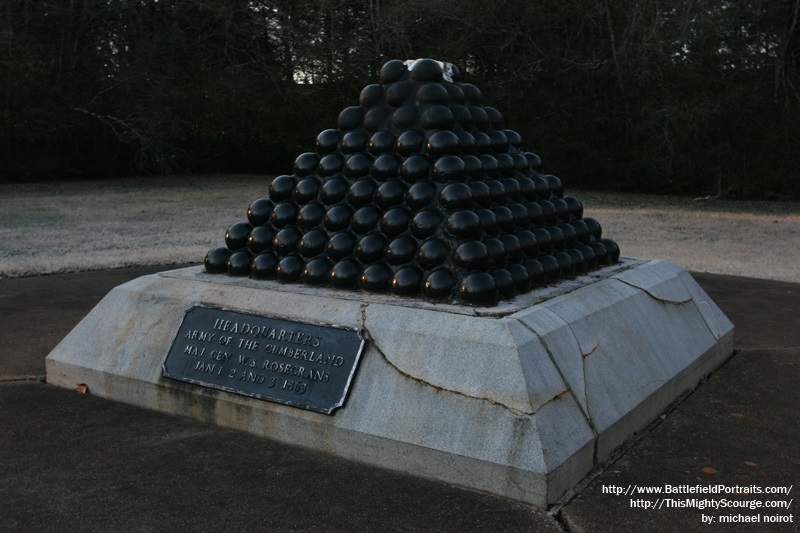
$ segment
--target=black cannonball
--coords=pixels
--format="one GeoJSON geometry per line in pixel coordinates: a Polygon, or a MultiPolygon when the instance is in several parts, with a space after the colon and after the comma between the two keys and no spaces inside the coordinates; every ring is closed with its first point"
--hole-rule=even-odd
{"type": "Polygon", "coordinates": [[[297,255],[289,255],[278,262],[275,273],[278,281],[286,283],[294,282],[300,279],[301,276],[305,267],[303,260],[297,255]]]}
{"type": "Polygon", "coordinates": [[[554,204],[548,200],[539,200],[538,203],[542,211],[544,217],[545,223],[549,224],[553,224],[557,223],[558,219],[558,215],[554,204]]]}
{"type": "Polygon", "coordinates": [[[464,301],[472,304],[495,305],[499,297],[499,292],[495,278],[489,272],[474,272],[466,276],[462,281],[459,290],[459,294],[464,301]]]}
{"type": "Polygon", "coordinates": [[[497,109],[492,107],[487,106],[483,108],[487,114],[487,115],[492,126],[498,131],[502,133],[501,129],[502,130],[505,128],[502,115],[497,109]]]}
{"type": "Polygon", "coordinates": [[[453,259],[455,264],[468,270],[486,270],[492,265],[492,259],[489,253],[487,246],[483,243],[479,241],[470,240],[459,245],[456,249],[453,259]]]}
{"type": "Polygon", "coordinates": [[[578,249],[574,248],[570,248],[565,251],[569,255],[576,274],[579,275],[585,273],[587,269],[587,265],[583,254],[578,249]]]}
{"type": "Polygon", "coordinates": [[[345,176],[352,178],[360,178],[369,175],[371,169],[373,164],[373,158],[369,155],[365,153],[357,153],[350,156],[347,160],[344,171],[345,176]]]}
{"type": "Polygon", "coordinates": [[[379,103],[383,96],[383,87],[378,84],[371,84],[364,87],[360,93],[359,100],[360,105],[364,107],[371,107],[379,103]]]}
{"type": "MultiPolygon", "coordinates": [[[[454,83],[445,83],[443,85],[447,91],[450,101],[458,104],[462,104],[465,102],[465,98],[464,93],[462,89],[458,84],[454,83]]],[[[458,81],[454,75],[453,82],[458,81]]],[[[455,69],[455,66],[452,67],[455,69]]]]}
{"type": "Polygon", "coordinates": [[[544,268],[539,260],[533,259],[528,259],[523,262],[524,267],[528,273],[530,279],[533,287],[542,287],[546,285],[547,281],[544,268]]]}
{"type": "Polygon", "coordinates": [[[348,181],[339,177],[334,177],[324,183],[320,192],[320,199],[328,206],[338,203],[344,199],[349,189],[348,181]]]}
{"type": "Polygon", "coordinates": [[[461,84],[462,91],[464,94],[466,102],[473,105],[480,105],[482,97],[481,92],[478,87],[472,84],[468,83],[461,84]]]}
{"type": "Polygon", "coordinates": [[[343,170],[345,162],[344,157],[338,153],[332,153],[327,155],[326,155],[321,159],[317,168],[317,173],[323,177],[331,176],[343,170]]]}
{"type": "Polygon", "coordinates": [[[429,178],[431,165],[428,157],[418,154],[414,154],[406,158],[401,167],[400,174],[403,179],[410,183],[429,178]]]}
{"type": "Polygon", "coordinates": [[[528,212],[528,218],[532,226],[536,227],[540,227],[544,226],[546,221],[544,213],[541,206],[538,202],[532,201],[530,202],[526,202],[525,206],[528,212]]]}
{"type": "Polygon", "coordinates": [[[288,200],[278,203],[275,207],[271,215],[270,221],[273,226],[277,228],[282,228],[288,225],[293,224],[296,222],[299,211],[297,204],[292,201],[288,200]]]}
{"type": "Polygon", "coordinates": [[[583,218],[583,222],[588,226],[590,236],[595,240],[599,241],[602,240],[602,227],[596,219],[589,217],[585,217],[587,218],[583,218]]]}
{"type": "Polygon", "coordinates": [[[358,234],[364,235],[374,229],[377,225],[381,218],[382,214],[377,208],[372,205],[366,205],[356,210],[352,217],[350,224],[351,229],[358,234]]]}
{"type": "Polygon", "coordinates": [[[562,198],[555,198],[551,200],[551,202],[555,209],[557,219],[562,222],[568,222],[570,219],[570,212],[569,207],[566,201],[562,198]]]}
{"type": "Polygon", "coordinates": [[[320,160],[320,156],[316,153],[310,152],[305,152],[297,157],[294,162],[293,173],[300,177],[304,177],[312,174],[316,170],[320,160]]]}
{"type": "Polygon", "coordinates": [[[383,130],[375,133],[369,138],[368,147],[369,152],[376,156],[393,151],[396,139],[390,132],[383,130]]]}
{"type": "Polygon", "coordinates": [[[361,238],[358,242],[355,252],[355,256],[361,263],[366,264],[381,260],[385,257],[385,251],[388,243],[385,237],[379,233],[371,233],[361,238]]]}
{"type": "Polygon", "coordinates": [[[576,219],[569,223],[573,226],[575,232],[578,243],[582,244],[586,244],[590,241],[591,235],[588,226],[584,220],[580,219],[576,219]]]}
{"type": "Polygon", "coordinates": [[[605,247],[608,253],[608,259],[611,264],[619,262],[620,251],[619,247],[616,242],[610,239],[602,239],[602,243],[605,247]]]}
{"type": "Polygon", "coordinates": [[[551,175],[546,175],[545,177],[547,180],[549,189],[552,195],[559,198],[563,197],[563,185],[560,179],[555,176],[551,175]]]}
{"type": "Polygon", "coordinates": [[[381,219],[381,229],[386,236],[390,237],[394,237],[404,232],[408,229],[411,219],[411,215],[408,210],[402,207],[395,207],[388,210],[381,219]]]}
{"type": "Polygon", "coordinates": [[[375,203],[383,209],[387,209],[393,206],[403,203],[406,192],[406,186],[399,180],[390,180],[381,184],[378,188],[374,196],[375,203]]]}
{"type": "Polygon", "coordinates": [[[324,231],[318,230],[313,230],[304,234],[297,247],[298,252],[305,258],[312,258],[321,254],[325,249],[327,242],[327,237],[324,231]]]}
{"type": "Polygon", "coordinates": [[[355,154],[365,151],[370,138],[369,134],[363,130],[355,130],[347,133],[343,136],[340,145],[341,153],[348,154],[355,154]]]}
{"type": "MultiPolygon", "coordinates": [[[[474,181],[468,184],[472,191],[474,199],[478,205],[485,206],[491,205],[492,200],[491,191],[488,185],[483,181],[474,181]]],[[[465,163],[470,156],[464,156],[465,163]]]]}
{"type": "Polygon", "coordinates": [[[516,179],[520,187],[520,193],[523,200],[527,201],[531,201],[536,200],[537,196],[535,184],[531,178],[527,176],[520,176],[516,179]]]}
{"type": "Polygon", "coordinates": [[[411,209],[418,210],[429,205],[433,200],[436,194],[436,187],[432,182],[425,180],[414,183],[409,189],[406,195],[406,202],[411,209]]]}
{"type": "Polygon", "coordinates": [[[497,176],[499,173],[499,164],[496,158],[489,154],[481,154],[479,157],[484,172],[490,176],[497,176]]]}
{"type": "MultiPolygon", "coordinates": [[[[475,137],[470,132],[460,130],[455,132],[458,139],[458,146],[462,153],[469,155],[476,153],[475,137]]],[[[475,176],[479,170],[483,168],[475,168],[476,164],[471,162],[471,166],[467,169],[471,176],[475,176]]]]}
{"type": "Polygon", "coordinates": [[[417,243],[415,239],[409,236],[400,236],[391,241],[388,246],[386,252],[386,259],[389,264],[394,265],[399,265],[407,263],[413,259],[417,251],[417,243]]]}
{"type": "Polygon", "coordinates": [[[424,268],[429,269],[440,265],[446,260],[450,253],[450,248],[446,242],[438,238],[429,238],[420,245],[417,255],[419,265],[424,268]]]}
{"type": "Polygon", "coordinates": [[[572,196],[565,196],[563,199],[568,205],[571,216],[576,219],[581,219],[584,211],[583,206],[580,200],[572,196]]]}
{"type": "Polygon", "coordinates": [[[300,228],[309,229],[318,226],[323,222],[325,214],[325,210],[323,206],[316,202],[310,202],[300,208],[297,217],[297,224],[300,228]]]}
{"type": "Polygon", "coordinates": [[[416,295],[420,292],[423,280],[424,273],[420,268],[411,265],[399,268],[390,281],[391,292],[398,295],[407,296],[412,296],[416,295]]]}
{"type": "Polygon", "coordinates": [[[508,197],[513,200],[518,201],[522,199],[521,187],[519,181],[515,178],[508,177],[504,177],[499,179],[503,186],[505,190],[508,197]]]}
{"type": "Polygon", "coordinates": [[[475,141],[475,151],[482,154],[491,152],[491,140],[487,134],[482,131],[477,132],[473,132],[473,137],[475,141]]]}
{"type": "Polygon", "coordinates": [[[595,255],[595,261],[598,266],[604,266],[609,264],[608,250],[602,242],[598,240],[594,240],[589,243],[589,247],[591,248],[595,255]]]}
{"type": "Polygon", "coordinates": [[[299,181],[295,187],[291,197],[299,204],[304,204],[316,199],[321,186],[320,179],[312,177],[308,177],[299,181]]]}
{"type": "Polygon", "coordinates": [[[556,251],[563,251],[566,246],[566,237],[561,229],[557,226],[552,225],[545,227],[546,231],[550,234],[553,248],[556,251]]]}
{"type": "Polygon", "coordinates": [[[351,255],[355,248],[357,240],[355,236],[350,231],[341,231],[332,235],[328,241],[325,248],[325,255],[334,260],[339,260],[351,255]]]}
{"type": "Polygon", "coordinates": [[[591,246],[587,245],[580,245],[577,249],[583,256],[586,266],[588,270],[596,268],[598,265],[596,255],[594,251],[591,246]]]}
{"type": "Polygon", "coordinates": [[[330,272],[330,284],[336,288],[351,288],[355,286],[361,274],[361,269],[359,264],[353,259],[344,259],[344,260],[337,262],[332,268],[330,272]]]}
{"type": "Polygon", "coordinates": [[[448,107],[438,104],[431,104],[423,111],[420,120],[420,125],[427,130],[449,130],[453,128],[455,124],[454,116],[448,107]]]}
{"type": "Polygon", "coordinates": [[[491,208],[492,212],[495,214],[498,225],[502,230],[508,231],[512,231],[514,228],[514,217],[512,211],[508,207],[500,205],[501,206],[495,206],[491,208]]]}
{"type": "Polygon", "coordinates": [[[507,207],[511,211],[513,220],[515,225],[520,228],[524,229],[530,227],[530,219],[527,208],[522,204],[515,202],[510,202],[507,207]]]}
{"type": "Polygon", "coordinates": [[[373,178],[379,181],[382,181],[397,176],[400,168],[401,160],[396,154],[390,153],[383,153],[374,161],[371,170],[373,178]]]}
{"type": "Polygon", "coordinates": [[[225,236],[225,242],[227,247],[230,251],[234,252],[243,248],[247,245],[247,241],[250,234],[253,229],[252,225],[246,222],[236,222],[227,229],[225,236]]]}
{"type": "Polygon", "coordinates": [[[464,162],[460,157],[453,155],[444,155],[436,160],[433,165],[432,176],[434,180],[442,182],[452,180],[462,181],[466,179],[466,175],[464,162]]]}
{"type": "Polygon", "coordinates": [[[371,292],[382,292],[387,290],[392,274],[391,270],[385,263],[380,262],[369,265],[365,267],[360,277],[360,287],[371,292]]]}
{"type": "Polygon", "coordinates": [[[545,279],[547,284],[553,284],[558,282],[561,278],[561,271],[558,260],[552,255],[546,254],[548,255],[541,255],[538,259],[544,270],[545,279]]]}
{"type": "Polygon", "coordinates": [[[338,116],[337,125],[338,129],[344,131],[349,131],[358,128],[361,124],[365,111],[364,109],[358,106],[351,106],[342,110],[338,116]]]}
{"type": "MultiPolygon", "coordinates": [[[[484,131],[488,130],[491,124],[488,115],[483,107],[476,106],[468,106],[469,111],[472,115],[473,121],[475,125],[479,130],[484,131]]],[[[491,141],[488,145],[491,146],[491,141]]]]}
{"type": "Polygon", "coordinates": [[[507,256],[504,244],[500,239],[494,237],[490,237],[483,240],[483,242],[487,249],[492,260],[492,264],[495,266],[500,267],[504,266],[507,262],[508,257],[507,256]]]}
{"type": "Polygon", "coordinates": [[[541,253],[548,254],[552,252],[553,248],[553,242],[551,234],[543,227],[531,230],[535,237],[541,253]]]}
{"type": "Polygon", "coordinates": [[[441,191],[439,195],[439,201],[444,208],[454,210],[455,209],[472,207],[473,201],[473,195],[472,188],[467,184],[460,182],[448,183],[441,191]]]}
{"type": "Polygon", "coordinates": [[[526,230],[521,230],[514,233],[520,244],[523,254],[529,257],[535,258],[539,252],[538,242],[533,232],[526,230]]]}
{"type": "Polygon", "coordinates": [[[324,285],[328,283],[330,277],[330,273],[333,265],[332,261],[324,257],[316,257],[318,258],[311,259],[305,266],[302,273],[302,279],[304,283],[311,285],[324,285]]]}
{"type": "Polygon", "coordinates": [[[507,129],[502,131],[505,134],[508,141],[511,146],[518,149],[522,147],[522,139],[519,133],[513,130],[507,129]]]}
{"type": "Polygon", "coordinates": [[[214,274],[224,273],[227,269],[227,262],[232,253],[230,250],[224,247],[218,247],[209,251],[204,258],[204,266],[206,272],[214,274]]]}
{"type": "Polygon", "coordinates": [[[276,232],[269,226],[258,226],[251,231],[247,240],[247,248],[254,254],[258,254],[271,248],[276,232]]]}
{"type": "Polygon", "coordinates": [[[512,156],[506,153],[495,153],[494,156],[498,163],[499,174],[505,176],[509,177],[514,175],[515,171],[514,164],[514,160],[512,156]]]}
{"type": "Polygon", "coordinates": [[[275,256],[272,252],[266,251],[257,255],[252,261],[250,265],[250,276],[256,279],[270,279],[274,278],[277,265],[277,260],[275,256]]]}
{"type": "Polygon", "coordinates": [[[439,104],[448,105],[450,97],[447,89],[440,83],[431,82],[422,84],[419,88],[416,95],[416,102],[421,105],[428,104],[439,104]]]}
{"type": "Polygon", "coordinates": [[[541,171],[542,167],[543,167],[543,163],[541,159],[537,154],[530,152],[525,152],[524,156],[525,156],[528,162],[529,167],[533,170],[537,171],[541,171]]]}
{"type": "Polygon", "coordinates": [[[338,150],[340,139],[340,133],[335,129],[326,129],[319,133],[316,139],[316,151],[320,154],[328,154],[338,150]]]}
{"type": "Polygon", "coordinates": [[[535,174],[530,177],[534,183],[536,188],[536,192],[539,200],[545,201],[550,199],[551,195],[548,182],[544,176],[535,174]]]}
{"type": "Polygon", "coordinates": [[[389,106],[398,107],[403,105],[411,94],[413,90],[413,86],[408,80],[402,80],[391,84],[386,90],[385,95],[385,101],[389,106]]]}
{"type": "MultiPolygon", "coordinates": [[[[530,170],[528,162],[526,158],[520,153],[512,152],[510,151],[514,166],[515,170],[524,175],[528,174],[530,170]]],[[[527,180],[528,179],[526,175],[527,180]]],[[[534,188],[535,191],[535,185],[534,188]]]]}
{"type": "Polygon", "coordinates": [[[498,238],[503,244],[508,260],[512,262],[519,262],[523,256],[523,251],[522,246],[519,240],[515,235],[509,234],[501,234],[498,238]]]}
{"type": "Polygon", "coordinates": [[[480,208],[475,211],[479,218],[481,223],[481,229],[488,235],[496,235],[499,230],[499,227],[496,216],[493,211],[487,208],[480,208]]]}
{"type": "Polygon", "coordinates": [[[515,285],[516,293],[521,294],[531,291],[532,281],[527,270],[523,265],[516,263],[507,265],[507,271],[510,273],[515,285]]]}
{"type": "Polygon", "coordinates": [[[423,292],[426,297],[434,299],[441,299],[449,297],[452,294],[457,282],[456,278],[450,270],[445,268],[441,268],[433,271],[426,278],[423,285],[423,292]]]}
{"type": "Polygon", "coordinates": [[[398,130],[403,131],[403,130],[412,131],[408,129],[415,126],[418,120],[418,108],[413,105],[402,105],[393,112],[391,119],[391,125],[398,130]]]}
{"type": "Polygon", "coordinates": [[[481,234],[481,220],[475,211],[463,209],[465,210],[458,210],[450,214],[446,222],[446,229],[448,233],[460,239],[471,238],[478,238],[481,234]]]}
{"type": "MultiPolygon", "coordinates": [[[[472,115],[468,108],[462,105],[450,105],[450,108],[456,123],[467,132],[471,131],[474,126],[472,115]]],[[[474,148],[474,136],[471,142],[474,148]]]]}
{"type": "Polygon", "coordinates": [[[281,255],[287,255],[296,250],[299,243],[302,237],[302,233],[295,227],[289,226],[278,231],[273,239],[272,248],[275,252],[281,255]]]}
{"type": "Polygon", "coordinates": [[[242,249],[231,254],[227,261],[226,268],[228,274],[234,276],[246,276],[250,274],[250,265],[253,259],[253,255],[247,249],[242,249]]]}
{"type": "Polygon", "coordinates": [[[438,131],[430,135],[425,146],[425,150],[428,155],[435,158],[449,154],[457,154],[459,151],[459,139],[457,135],[451,131],[447,130],[438,131]]]}
{"type": "Polygon", "coordinates": [[[251,203],[247,211],[247,216],[249,223],[253,226],[260,226],[269,222],[270,216],[274,207],[274,203],[270,200],[265,198],[260,198],[251,203]]]}
{"type": "Polygon", "coordinates": [[[269,199],[276,203],[290,198],[297,182],[294,177],[287,175],[282,175],[273,179],[269,188],[269,199]]]}
{"type": "Polygon", "coordinates": [[[552,255],[556,260],[559,266],[560,273],[562,278],[571,278],[575,277],[576,271],[570,255],[564,251],[555,251],[552,255]]]}
{"type": "Polygon", "coordinates": [[[577,233],[573,225],[566,223],[558,223],[558,227],[562,232],[564,236],[566,248],[574,248],[577,244],[577,233]]]}
{"type": "Polygon", "coordinates": [[[410,68],[410,76],[412,80],[423,82],[424,81],[441,82],[443,77],[442,65],[437,61],[428,58],[415,61],[410,68]]]}
{"type": "Polygon", "coordinates": [[[353,207],[359,207],[371,202],[372,202],[375,192],[377,188],[375,183],[370,179],[359,179],[350,186],[347,196],[347,200],[353,207]]]}
{"type": "Polygon", "coordinates": [[[410,156],[410,155],[422,152],[425,141],[424,136],[419,132],[415,130],[406,130],[397,137],[396,146],[397,152],[403,156],[410,156]]]}
{"type": "MultiPolygon", "coordinates": [[[[509,147],[509,143],[507,138],[505,134],[501,131],[496,129],[489,132],[488,133],[490,140],[490,145],[492,149],[496,152],[501,153],[507,153],[509,147]]],[[[513,168],[513,158],[508,158],[512,161],[511,168],[513,168]]]]}
{"type": "Polygon", "coordinates": [[[368,110],[365,115],[362,122],[365,130],[372,132],[376,132],[380,130],[386,120],[392,113],[391,108],[384,105],[378,105],[368,110]]]}
{"type": "Polygon", "coordinates": [[[349,226],[353,211],[350,207],[344,204],[338,204],[329,208],[326,213],[324,220],[325,228],[330,231],[337,231],[345,229],[349,226]]]}
{"type": "Polygon", "coordinates": [[[416,237],[422,239],[432,236],[439,228],[444,218],[442,214],[438,210],[432,209],[424,209],[415,214],[411,221],[410,226],[412,234],[416,237]]]}
{"type": "Polygon", "coordinates": [[[401,79],[403,75],[407,70],[406,63],[398,59],[394,59],[385,63],[381,68],[379,76],[380,82],[383,84],[387,84],[395,82],[401,79]]]}

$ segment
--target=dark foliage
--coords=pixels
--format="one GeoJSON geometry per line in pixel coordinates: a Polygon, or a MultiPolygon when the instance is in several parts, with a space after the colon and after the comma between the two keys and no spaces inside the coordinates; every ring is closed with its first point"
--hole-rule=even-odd
{"type": "Polygon", "coordinates": [[[219,0],[9,0],[0,9],[0,141],[0,180],[17,180],[185,172],[286,172],[297,154],[312,148],[315,133],[333,125],[340,109],[356,103],[360,87],[377,80],[379,67],[389,58],[432,57],[457,64],[464,77],[482,88],[485,103],[501,110],[509,126],[520,132],[527,148],[543,156],[547,171],[562,176],[571,187],[800,199],[800,0],[700,0],[669,2],[650,0],[507,0],[492,3],[491,10],[477,0],[413,0],[397,1],[289,0],[234,2],[219,0]]]}

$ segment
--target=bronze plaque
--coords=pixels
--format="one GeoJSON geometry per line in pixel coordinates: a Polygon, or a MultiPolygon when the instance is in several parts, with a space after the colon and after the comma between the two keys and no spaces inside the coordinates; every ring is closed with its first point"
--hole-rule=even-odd
{"type": "Polygon", "coordinates": [[[329,325],[319,325],[213,307],[195,306],[186,313],[163,365],[163,372],[166,377],[208,387],[328,414],[343,405],[354,377],[366,342],[360,330],[329,325]]]}

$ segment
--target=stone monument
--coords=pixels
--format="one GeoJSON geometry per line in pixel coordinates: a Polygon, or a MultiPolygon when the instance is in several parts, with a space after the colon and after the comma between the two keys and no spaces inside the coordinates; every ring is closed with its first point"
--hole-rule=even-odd
{"type": "Polygon", "coordinates": [[[364,87],[357,105],[341,111],[336,128],[319,133],[315,149],[297,157],[292,174],[274,178],[265,197],[250,202],[245,221],[236,222],[225,232],[225,245],[209,251],[202,266],[145,276],[114,289],[47,357],[47,382],[68,388],[84,383],[92,394],[253,432],[270,438],[543,506],[553,503],[621,444],[732,354],[733,326],[686,271],[664,261],[620,258],[617,244],[603,237],[599,222],[584,216],[581,201],[565,194],[560,179],[544,173],[540,157],[524,149],[520,135],[504,126],[500,112],[482,104],[479,88],[461,81],[455,65],[424,59],[385,63],[378,83],[364,87]]]}

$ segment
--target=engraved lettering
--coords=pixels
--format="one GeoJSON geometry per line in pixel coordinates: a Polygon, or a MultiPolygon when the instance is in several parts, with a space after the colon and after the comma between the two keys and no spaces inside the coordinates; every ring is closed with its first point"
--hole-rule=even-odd
{"type": "Polygon", "coordinates": [[[198,350],[197,346],[191,345],[186,345],[183,354],[198,357],[203,357],[205,352],[205,348],[198,350]]]}
{"type": "Polygon", "coordinates": [[[240,339],[239,342],[238,347],[244,349],[251,351],[257,351],[260,343],[258,341],[254,341],[245,339],[240,339]]]}

